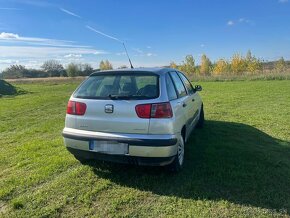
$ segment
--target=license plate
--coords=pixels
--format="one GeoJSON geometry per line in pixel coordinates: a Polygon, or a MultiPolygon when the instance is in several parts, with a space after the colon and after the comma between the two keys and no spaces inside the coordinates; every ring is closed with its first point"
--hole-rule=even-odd
{"type": "Polygon", "coordinates": [[[128,154],[128,144],[111,141],[98,141],[94,140],[89,142],[89,150],[91,151],[103,153],[108,154],[128,154]]]}

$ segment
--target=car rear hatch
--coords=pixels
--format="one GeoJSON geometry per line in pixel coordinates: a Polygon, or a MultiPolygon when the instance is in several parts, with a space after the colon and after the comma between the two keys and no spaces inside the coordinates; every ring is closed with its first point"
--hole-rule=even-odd
{"type": "Polygon", "coordinates": [[[66,127],[91,131],[115,133],[126,133],[147,134],[149,126],[150,119],[143,119],[139,117],[136,112],[136,106],[142,104],[146,104],[159,96],[159,76],[149,72],[105,72],[103,73],[98,73],[91,76],[76,90],[70,100],[71,104],[76,108],[71,108],[71,114],[69,111],[66,118],[66,127]],[[79,110],[81,112],[77,114],[79,110]]]}

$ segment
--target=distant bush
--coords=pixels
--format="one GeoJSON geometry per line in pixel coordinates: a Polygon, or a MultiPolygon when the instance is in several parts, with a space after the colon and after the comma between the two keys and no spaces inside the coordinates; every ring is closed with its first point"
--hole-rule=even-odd
{"type": "Polygon", "coordinates": [[[15,87],[9,83],[3,80],[0,80],[0,98],[3,95],[13,95],[17,94],[17,90],[16,87],[15,87]]]}
{"type": "Polygon", "coordinates": [[[9,79],[26,78],[41,78],[50,76],[45,72],[41,70],[31,69],[26,69],[24,66],[20,65],[11,65],[11,66],[5,69],[2,73],[2,78],[5,79],[9,79]]]}
{"type": "Polygon", "coordinates": [[[46,72],[50,77],[55,77],[64,76],[65,72],[65,71],[62,65],[59,61],[55,60],[47,60],[49,61],[45,61],[41,67],[45,73],[46,72]]]}

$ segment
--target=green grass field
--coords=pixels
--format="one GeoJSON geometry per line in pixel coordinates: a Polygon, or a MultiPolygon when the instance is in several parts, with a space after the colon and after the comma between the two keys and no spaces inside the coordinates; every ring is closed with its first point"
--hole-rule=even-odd
{"type": "Polygon", "coordinates": [[[82,165],[65,149],[61,135],[64,124],[65,111],[68,98],[79,82],[58,81],[15,85],[23,91],[21,95],[0,98],[0,217],[82,217],[86,216],[103,217],[121,216],[134,217],[276,217],[290,217],[290,80],[278,81],[209,82],[200,82],[204,89],[201,93],[205,104],[206,122],[204,128],[195,131],[186,145],[185,167],[183,171],[177,175],[169,173],[159,168],[140,167],[93,162],[89,165],[82,165]]]}

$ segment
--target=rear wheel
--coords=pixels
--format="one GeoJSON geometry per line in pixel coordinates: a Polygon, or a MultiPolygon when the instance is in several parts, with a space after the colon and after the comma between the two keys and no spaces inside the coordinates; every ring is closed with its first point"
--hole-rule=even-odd
{"type": "Polygon", "coordinates": [[[178,140],[177,154],[176,155],[174,160],[169,166],[170,171],[174,172],[178,172],[183,168],[184,158],[184,140],[182,135],[181,134],[178,140]]]}
{"type": "Polygon", "coordinates": [[[202,104],[201,109],[199,119],[197,123],[197,128],[202,128],[204,124],[205,119],[204,116],[204,111],[203,106],[202,104]]]}

